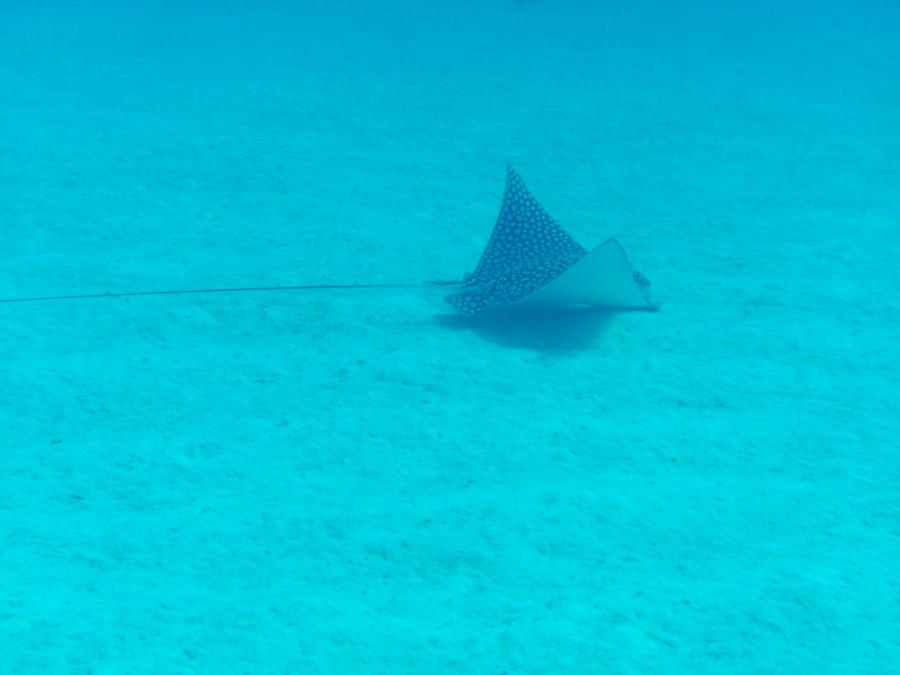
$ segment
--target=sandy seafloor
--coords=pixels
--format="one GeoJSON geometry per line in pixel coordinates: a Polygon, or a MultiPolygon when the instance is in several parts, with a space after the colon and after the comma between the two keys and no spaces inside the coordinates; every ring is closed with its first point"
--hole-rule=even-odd
{"type": "Polygon", "coordinates": [[[0,10],[0,297],[176,288],[457,278],[471,270],[496,216],[509,160],[551,214],[586,246],[615,234],[653,285],[663,311],[461,322],[433,289],[191,296],[0,305],[0,673],[900,673],[900,298],[900,6],[890,2],[745,3],[431,2],[7,2],[0,10]]]}

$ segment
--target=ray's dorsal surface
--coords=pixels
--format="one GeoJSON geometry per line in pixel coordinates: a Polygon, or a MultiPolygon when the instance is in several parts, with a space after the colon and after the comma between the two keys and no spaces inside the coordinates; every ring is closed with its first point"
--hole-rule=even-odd
{"type": "Polygon", "coordinates": [[[586,305],[625,309],[655,310],[659,307],[649,294],[649,284],[643,276],[633,270],[621,244],[612,238],[589,253],[552,219],[530,193],[517,173],[508,166],[506,187],[500,211],[493,232],[474,272],[462,283],[460,292],[449,295],[445,299],[464,316],[513,305],[552,306],[586,305]]]}

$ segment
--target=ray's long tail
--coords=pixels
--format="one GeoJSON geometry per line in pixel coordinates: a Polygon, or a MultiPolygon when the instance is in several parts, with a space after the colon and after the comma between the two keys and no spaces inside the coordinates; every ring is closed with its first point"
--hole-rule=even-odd
{"type": "Polygon", "coordinates": [[[0,304],[76,300],[120,298],[128,297],[204,294],[258,292],[273,292],[352,289],[386,289],[419,288],[430,286],[446,286],[459,285],[460,281],[437,280],[420,283],[386,283],[326,284],[275,286],[182,289],[74,294],[66,295],[52,295],[0,298],[0,304]]]}

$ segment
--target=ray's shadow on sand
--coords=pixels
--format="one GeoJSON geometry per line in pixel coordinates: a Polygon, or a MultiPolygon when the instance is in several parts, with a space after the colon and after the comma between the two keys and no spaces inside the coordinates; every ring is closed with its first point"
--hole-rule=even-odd
{"type": "Polygon", "coordinates": [[[508,347],[523,348],[545,353],[578,351],[593,348],[598,338],[617,311],[604,308],[580,308],[531,309],[505,309],[483,312],[471,317],[448,314],[436,316],[437,323],[446,328],[471,331],[489,341],[508,347]]]}

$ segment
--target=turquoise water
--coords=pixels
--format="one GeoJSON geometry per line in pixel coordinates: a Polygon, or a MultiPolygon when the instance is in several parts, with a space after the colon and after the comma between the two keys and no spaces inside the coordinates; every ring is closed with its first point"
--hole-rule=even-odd
{"type": "Polygon", "coordinates": [[[140,297],[0,306],[0,673],[900,673],[900,461],[898,303],[900,219],[900,6],[892,2],[589,2],[577,0],[203,2],[8,2],[0,6],[0,298],[206,287],[349,283],[404,283],[457,278],[472,270],[497,214],[509,161],[555,219],[588,248],[615,235],[662,302],[661,313],[581,313],[472,322],[455,316],[436,289],[417,288],[140,297]]]}

